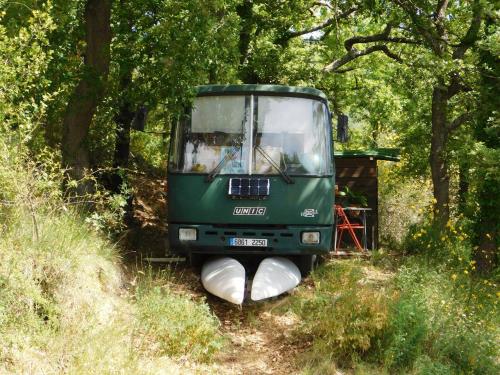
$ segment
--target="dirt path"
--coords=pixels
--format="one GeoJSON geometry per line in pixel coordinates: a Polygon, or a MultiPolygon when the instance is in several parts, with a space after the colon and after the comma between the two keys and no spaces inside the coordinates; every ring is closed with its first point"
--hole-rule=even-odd
{"type": "Polygon", "coordinates": [[[211,305],[221,321],[224,332],[231,342],[227,351],[218,358],[220,365],[230,373],[237,374],[292,374],[297,372],[295,358],[301,350],[292,334],[292,329],[297,322],[294,316],[276,313],[287,297],[282,297],[276,301],[257,304],[247,304],[240,309],[223,302],[211,302],[211,305]]]}
{"type": "MultiPolygon", "coordinates": [[[[291,334],[297,321],[294,316],[285,314],[280,307],[285,304],[288,296],[283,296],[264,303],[246,303],[242,307],[231,304],[207,293],[200,284],[199,272],[182,263],[172,266],[172,283],[179,292],[188,293],[198,298],[205,298],[221,322],[222,332],[229,340],[225,350],[215,359],[218,372],[228,374],[293,374],[299,372],[295,360],[305,348],[305,344],[291,334]]],[[[152,180],[142,177],[138,177],[132,182],[135,189],[134,208],[134,223],[124,237],[123,241],[129,251],[128,256],[132,262],[149,257],[164,257],[167,249],[166,237],[168,229],[166,225],[167,200],[165,194],[166,182],[162,180],[152,180]]]]}

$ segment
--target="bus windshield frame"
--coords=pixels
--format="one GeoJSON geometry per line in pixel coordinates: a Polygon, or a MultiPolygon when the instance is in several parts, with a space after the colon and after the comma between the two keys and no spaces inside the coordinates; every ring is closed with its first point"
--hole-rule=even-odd
{"type": "Polygon", "coordinates": [[[248,94],[246,95],[214,95],[197,97],[192,108],[176,125],[170,147],[169,172],[182,174],[261,175],[318,176],[333,176],[332,143],[330,117],[326,103],[322,100],[297,96],[281,96],[261,94],[248,94]]]}

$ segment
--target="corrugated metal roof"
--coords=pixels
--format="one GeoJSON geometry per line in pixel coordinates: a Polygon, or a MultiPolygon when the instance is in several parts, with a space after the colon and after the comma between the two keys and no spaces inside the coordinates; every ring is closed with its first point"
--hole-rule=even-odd
{"type": "Polygon", "coordinates": [[[400,150],[395,148],[378,148],[380,149],[368,150],[356,150],[334,151],[334,158],[373,158],[377,160],[400,161],[400,150]]]}
{"type": "Polygon", "coordinates": [[[317,98],[327,101],[326,95],[321,91],[317,89],[309,87],[302,87],[278,85],[242,84],[244,85],[204,85],[196,87],[196,94],[199,96],[213,95],[230,94],[258,93],[274,95],[278,95],[297,96],[317,98]]]}

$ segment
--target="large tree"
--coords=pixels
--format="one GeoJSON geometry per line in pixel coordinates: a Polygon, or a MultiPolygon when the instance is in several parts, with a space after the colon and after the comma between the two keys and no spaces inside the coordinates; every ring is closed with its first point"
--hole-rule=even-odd
{"type": "Polygon", "coordinates": [[[481,80],[479,95],[479,106],[476,119],[475,136],[480,143],[479,162],[476,168],[475,181],[479,209],[476,215],[475,233],[477,234],[477,248],[475,257],[480,271],[491,271],[498,262],[498,248],[500,244],[500,223],[497,216],[500,211],[500,119],[499,115],[500,97],[500,86],[498,82],[500,75],[500,60],[498,56],[499,41],[495,37],[495,28],[499,17],[492,11],[487,14],[485,25],[486,42],[479,49],[481,80]]]}
{"type": "Polygon", "coordinates": [[[450,5],[448,0],[438,0],[434,5],[425,3],[427,11],[422,13],[414,3],[404,0],[396,0],[412,23],[411,33],[420,38],[428,51],[432,53],[433,57],[438,64],[449,64],[450,68],[437,75],[432,91],[432,97],[431,120],[432,126],[431,149],[429,158],[433,184],[436,216],[443,227],[449,219],[450,189],[450,173],[447,152],[447,147],[451,134],[472,117],[470,110],[460,110],[451,104],[452,99],[459,94],[473,89],[468,82],[467,75],[467,69],[462,68],[465,64],[466,53],[478,40],[480,27],[482,20],[483,6],[480,0],[474,0],[468,12],[463,14],[457,9],[451,9],[450,5]],[[456,27],[451,21],[456,17],[468,27],[464,30],[456,27]],[[457,112],[456,118],[450,118],[452,112],[457,112]]]}
{"type": "Polygon", "coordinates": [[[146,109],[150,113],[162,113],[163,131],[167,131],[170,124],[168,120],[175,117],[192,95],[193,87],[198,84],[226,82],[234,77],[231,72],[235,58],[235,38],[236,22],[234,1],[164,0],[141,0],[134,2],[120,1],[115,8],[112,22],[115,35],[112,46],[113,69],[112,73],[115,89],[113,104],[116,134],[113,161],[113,168],[127,168],[129,159],[131,123],[137,114],[144,115],[146,109]]]}
{"type": "Polygon", "coordinates": [[[71,96],[63,119],[62,156],[63,166],[68,169],[69,178],[79,181],[77,191],[79,195],[87,193],[91,185],[82,181],[90,167],[88,136],[90,126],[98,105],[103,97],[110,63],[111,28],[110,23],[112,0],[87,0],[84,11],[85,37],[84,62],[83,72],[71,96]]]}
{"type": "Polygon", "coordinates": [[[450,217],[450,171],[448,149],[450,138],[461,126],[472,118],[474,103],[464,104],[464,95],[475,89],[475,81],[470,77],[475,77],[476,70],[472,64],[471,50],[481,36],[480,28],[483,17],[483,1],[479,0],[463,3],[451,3],[447,0],[419,0],[415,1],[395,0],[391,3],[347,2],[335,5],[329,2],[315,2],[316,6],[326,9],[321,15],[321,22],[305,28],[290,31],[288,36],[293,37],[313,32],[322,32],[321,40],[328,44],[328,40],[334,41],[332,60],[324,68],[325,73],[338,74],[349,72],[355,69],[356,60],[369,55],[379,53],[396,62],[408,67],[414,75],[430,77],[429,93],[432,105],[428,108],[431,130],[429,160],[435,201],[435,217],[443,229],[450,217]],[[345,28],[339,30],[338,26],[347,21],[351,22],[350,35],[346,35],[345,28]],[[344,49],[343,53],[336,47],[340,42],[344,49]],[[337,33],[330,32],[336,26],[337,33]],[[378,27],[378,31],[368,32],[378,27]],[[359,22],[363,19],[369,22],[359,22]]]}

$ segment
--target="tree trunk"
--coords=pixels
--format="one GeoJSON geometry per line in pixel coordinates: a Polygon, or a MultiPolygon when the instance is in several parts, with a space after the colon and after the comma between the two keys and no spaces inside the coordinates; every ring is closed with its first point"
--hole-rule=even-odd
{"type": "MultiPolygon", "coordinates": [[[[119,112],[115,118],[116,126],[116,135],[113,165],[114,169],[112,177],[112,183],[111,190],[116,193],[122,193],[122,184],[127,181],[126,171],[120,171],[121,168],[128,168],[130,151],[130,137],[131,125],[135,115],[135,113],[132,109],[132,104],[128,98],[126,93],[128,88],[131,83],[131,73],[130,76],[124,77],[121,82],[124,98],[119,108],[119,112]]],[[[125,210],[124,222],[129,226],[133,224],[133,195],[129,194],[126,199],[127,203],[124,208],[125,210]]]]}
{"type": "Polygon", "coordinates": [[[380,128],[378,120],[375,120],[377,121],[371,123],[371,134],[370,145],[371,149],[377,149],[378,147],[378,140],[380,131],[379,127],[380,128]]]}
{"type": "Polygon", "coordinates": [[[111,0],[87,0],[84,13],[86,48],[84,62],[84,72],[69,101],[63,121],[62,154],[63,167],[67,169],[69,178],[79,181],[76,193],[82,195],[90,191],[92,187],[90,183],[81,181],[85,176],[90,166],[89,161],[88,134],[91,123],[97,107],[103,95],[105,84],[109,70],[111,33],[110,21],[111,9],[111,0]]]}
{"type": "Polygon", "coordinates": [[[449,182],[448,165],[446,155],[446,147],[448,139],[447,120],[448,92],[447,88],[443,86],[436,86],[433,91],[432,104],[432,134],[431,143],[430,162],[433,187],[433,193],[435,201],[434,211],[437,224],[444,228],[449,219],[449,182]]]}
{"type": "Polygon", "coordinates": [[[242,82],[255,84],[259,83],[259,78],[254,69],[251,63],[251,57],[249,54],[250,46],[254,29],[256,27],[253,10],[253,0],[244,0],[241,4],[237,6],[237,12],[240,19],[240,28],[238,48],[239,52],[239,61],[240,61],[238,69],[239,71],[238,75],[242,82]]]}
{"type": "Polygon", "coordinates": [[[479,272],[485,274],[493,271],[495,267],[498,263],[499,257],[498,247],[500,235],[500,225],[498,222],[498,214],[500,206],[500,197],[498,193],[498,177],[494,177],[487,173],[483,173],[480,177],[481,181],[478,188],[479,192],[478,201],[480,205],[480,209],[476,221],[475,230],[478,236],[477,241],[478,246],[474,252],[474,259],[477,263],[477,268],[479,272]]]}
{"type": "Polygon", "coordinates": [[[135,113],[132,109],[130,102],[126,101],[119,109],[119,112],[116,117],[116,138],[113,164],[114,168],[127,168],[129,163],[130,143],[130,133],[132,120],[134,119],[135,113]]]}
{"type": "Polygon", "coordinates": [[[481,220],[479,224],[483,227],[479,232],[478,247],[474,252],[474,259],[476,262],[478,271],[483,274],[487,274],[494,270],[495,267],[498,262],[498,255],[497,239],[500,234],[498,231],[496,221],[490,220],[481,220]],[[493,228],[493,230],[489,231],[487,230],[493,228]]]}
{"type": "Polygon", "coordinates": [[[133,110],[133,105],[127,96],[128,90],[132,80],[131,75],[131,71],[126,71],[120,82],[120,88],[122,99],[119,105],[119,110],[115,118],[116,127],[115,136],[115,144],[113,164],[114,171],[112,172],[110,190],[116,193],[120,193],[120,188],[123,182],[123,175],[119,172],[118,168],[128,168],[129,163],[130,145],[130,135],[131,127],[135,114],[133,110]]]}
{"type": "Polygon", "coordinates": [[[237,12],[240,19],[240,31],[238,47],[239,51],[240,59],[240,66],[244,65],[246,61],[248,54],[249,47],[251,40],[251,35],[253,27],[253,0],[244,0],[241,4],[237,6],[237,12]]]}
{"type": "Polygon", "coordinates": [[[459,172],[458,195],[458,209],[460,213],[465,214],[466,209],[467,205],[467,197],[469,190],[469,165],[467,160],[462,160],[459,166],[459,172]]]}
{"type": "Polygon", "coordinates": [[[127,92],[131,83],[131,72],[121,79],[120,87],[123,97],[119,107],[119,111],[115,118],[116,126],[116,137],[113,166],[117,168],[121,167],[124,168],[128,167],[130,147],[130,135],[131,125],[135,115],[135,111],[132,109],[133,105],[127,96],[127,92]]]}

